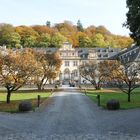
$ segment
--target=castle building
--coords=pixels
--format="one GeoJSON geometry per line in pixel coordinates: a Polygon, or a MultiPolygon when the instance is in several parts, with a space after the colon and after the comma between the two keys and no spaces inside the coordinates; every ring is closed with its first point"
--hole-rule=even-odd
{"type": "MultiPolygon", "coordinates": [[[[59,75],[56,80],[63,84],[68,84],[68,83],[73,81],[79,84],[83,84],[83,81],[86,81],[80,75],[79,71],[79,67],[80,65],[90,61],[94,61],[98,62],[104,60],[120,60],[122,64],[125,64],[130,62],[134,62],[140,61],[140,47],[135,45],[132,45],[131,47],[121,50],[117,48],[109,48],[111,47],[105,48],[74,48],[71,46],[73,45],[68,42],[64,42],[61,48],[36,48],[36,50],[42,50],[43,52],[50,53],[58,52],[61,58],[62,62],[59,75]]],[[[6,53],[6,48],[5,46],[1,46],[0,49],[1,53],[4,54],[6,53]]]]}
{"type": "Polygon", "coordinates": [[[46,48],[47,52],[51,53],[55,52],[59,52],[60,56],[62,60],[62,65],[60,71],[59,77],[56,79],[58,80],[63,84],[67,84],[71,81],[73,81],[77,83],[82,83],[84,79],[80,76],[79,70],[79,66],[89,61],[98,61],[108,59],[113,56],[114,56],[119,53],[120,50],[116,48],[73,48],[71,44],[68,42],[64,42],[66,43],[63,43],[62,47],[58,49],[56,48],[46,48]]]}
{"type": "Polygon", "coordinates": [[[124,64],[132,62],[140,62],[140,47],[136,45],[132,45],[131,47],[127,48],[126,48],[122,50],[118,53],[117,54],[112,56],[112,57],[109,58],[111,59],[117,60],[121,61],[122,64],[124,64]]]}

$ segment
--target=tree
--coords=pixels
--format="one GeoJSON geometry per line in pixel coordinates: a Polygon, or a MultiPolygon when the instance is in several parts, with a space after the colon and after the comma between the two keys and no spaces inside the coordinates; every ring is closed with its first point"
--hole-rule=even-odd
{"type": "Polygon", "coordinates": [[[78,20],[77,23],[77,30],[83,32],[84,30],[84,29],[80,20],[78,20]]]}
{"type": "Polygon", "coordinates": [[[86,35],[91,38],[91,37],[95,36],[96,32],[96,27],[92,25],[92,26],[87,27],[85,30],[86,35]]]}
{"type": "Polygon", "coordinates": [[[37,41],[36,46],[41,48],[45,48],[50,46],[51,42],[50,44],[51,40],[51,38],[49,34],[45,33],[43,34],[41,34],[37,39],[37,41]]]}
{"type": "Polygon", "coordinates": [[[48,47],[61,47],[62,43],[66,41],[66,38],[64,36],[59,33],[56,33],[52,35],[51,40],[51,45],[48,47]]]}
{"type": "Polygon", "coordinates": [[[48,21],[46,22],[46,26],[50,28],[51,27],[51,23],[52,22],[48,21]]]}
{"type": "Polygon", "coordinates": [[[140,4],[139,0],[127,0],[127,5],[128,11],[126,15],[127,16],[127,20],[125,24],[124,25],[128,28],[129,28],[131,32],[130,34],[132,38],[136,41],[139,46],[140,42],[140,23],[139,25],[140,21],[140,11],[139,6],[140,8],[140,4]]]}
{"type": "Polygon", "coordinates": [[[33,47],[34,47],[36,43],[36,41],[38,37],[39,36],[37,32],[30,27],[24,26],[20,26],[16,27],[16,32],[20,34],[21,40],[21,45],[24,47],[28,47],[26,48],[33,47]]]}
{"type": "Polygon", "coordinates": [[[20,39],[21,39],[19,34],[15,32],[15,29],[12,25],[8,24],[2,24],[0,27],[0,45],[5,45],[10,48],[15,47],[19,47],[20,45],[20,39]]]}
{"type": "Polygon", "coordinates": [[[34,82],[37,86],[39,91],[40,90],[43,90],[44,88],[44,87],[48,81],[49,80],[54,80],[58,75],[60,68],[61,64],[61,60],[58,54],[57,53],[49,54],[49,53],[47,54],[43,52],[39,51],[40,52],[35,52],[36,56],[36,59],[39,64],[38,70],[38,74],[34,77],[34,82]]]}
{"type": "Polygon", "coordinates": [[[88,36],[83,37],[85,36],[80,36],[79,39],[79,47],[82,48],[84,48],[82,47],[88,48],[92,46],[92,42],[88,36]]]}
{"type": "Polygon", "coordinates": [[[114,41],[113,39],[113,41],[116,45],[116,47],[121,48],[125,48],[130,47],[133,43],[134,42],[132,38],[129,38],[125,36],[120,36],[117,35],[113,36],[114,41]]]}
{"type": "Polygon", "coordinates": [[[131,96],[132,92],[135,88],[139,87],[139,83],[140,77],[139,78],[140,70],[140,64],[136,62],[132,62],[130,63],[118,66],[114,71],[112,75],[113,75],[113,79],[117,87],[121,90],[128,95],[128,102],[132,101],[131,100],[131,96]]]}
{"type": "Polygon", "coordinates": [[[119,61],[115,60],[114,59],[114,63],[112,59],[112,61],[106,61],[105,65],[103,66],[105,67],[109,68],[108,69],[109,74],[107,76],[110,80],[111,83],[117,87],[122,91],[128,95],[128,102],[132,101],[131,100],[131,94],[132,94],[134,89],[138,87],[139,87],[139,83],[140,79],[139,75],[140,73],[140,66],[139,62],[132,62],[125,64],[121,64],[119,61]]]}
{"type": "Polygon", "coordinates": [[[101,34],[99,33],[95,35],[92,40],[92,45],[95,47],[105,47],[106,45],[104,38],[105,37],[101,34]]]}
{"type": "Polygon", "coordinates": [[[140,42],[140,23],[139,25],[140,21],[140,14],[139,10],[140,4],[139,0],[127,0],[127,8],[129,9],[126,15],[127,16],[127,20],[125,24],[126,27],[130,29],[131,33],[130,34],[132,38],[136,41],[139,46],[140,42]]]}
{"type": "Polygon", "coordinates": [[[36,26],[32,26],[32,29],[38,33],[39,35],[43,34],[47,34],[46,33],[50,35],[51,35],[57,32],[56,31],[54,28],[52,28],[47,26],[35,25],[36,26]]]}
{"type": "Polygon", "coordinates": [[[96,28],[96,34],[99,33],[103,35],[103,36],[106,35],[111,35],[111,32],[110,31],[106,29],[107,28],[103,26],[99,26],[97,27],[96,28]]]}
{"type": "Polygon", "coordinates": [[[79,67],[80,73],[80,75],[86,80],[90,82],[94,87],[95,85],[95,89],[100,89],[101,87],[101,82],[102,84],[105,80],[105,74],[106,74],[101,64],[95,61],[93,62],[89,61],[91,62],[85,63],[87,64],[83,64],[79,67]]]}
{"type": "Polygon", "coordinates": [[[34,56],[31,50],[27,49],[27,50],[20,51],[16,50],[15,52],[11,50],[7,50],[7,54],[5,55],[1,55],[0,58],[0,79],[1,85],[5,87],[7,90],[7,99],[6,101],[9,105],[10,101],[11,94],[14,90],[15,91],[22,87],[30,78],[30,77],[36,73],[37,65],[36,60],[35,62],[34,56]]]}

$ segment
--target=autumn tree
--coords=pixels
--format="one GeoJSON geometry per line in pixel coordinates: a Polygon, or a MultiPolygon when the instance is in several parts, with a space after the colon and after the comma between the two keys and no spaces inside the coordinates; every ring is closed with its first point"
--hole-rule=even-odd
{"type": "Polygon", "coordinates": [[[34,78],[34,82],[37,86],[39,91],[40,90],[43,90],[44,88],[44,87],[48,81],[49,80],[54,80],[58,75],[60,68],[61,64],[61,60],[58,54],[59,53],[55,53],[49,54],[51,53],[45,53],[41,51],[37,52],[35,52],[36,58],[37,61],[39,66],[38,68],[38,72],[36,76],[34,78]]]}
{"type": "Polygon", "coordinates": [[[71,21],[64,21],[63,23],[59,23],[55,24],[55,29],[59,31],[59,33],[60,33],[64,36],[65,36],[66,39],[71,43],[72,43],[73,47],[78,47],[78,43],[77,32],[77,27],[74,25],[73,25],[71,21]]]}
{"type": "Polygon", "coordinates": [[[62,35],[60,33],[56,33],[52,35],[51,38],[51,43],[49,47],[58,47],[58,48],[62,46],[62,43],[66,41],[66,38],[62,35]]]}
{"type": "Polygon", "coordinates": [[[43,34],[47,34],[46,33],[50,35],[54,34],[54,32],[55,34],[57,30],[56,30],[53,28],[46,26],[42,25],[44,26],[40,25],[35,25],[31,27],[33,28],[32,29],[38,33],[39,35],[43,34]]]}
{"type": "Polygon", "coordinates": [[[92,43],[93,47],[105,47],[106,45],[106,41],[105,43],[104,36],[101,34],[99,33],[95,35],[92,39],[92,43]]]}
{"type": "Polygon", "coordinates": [[[58,23],[53,26],[49,26],[49,21],[44,25],[25,26],[21,26],[13,27],[12,25],[6,24],[0,24],[0,45],[5,45],[8,47],[15,47],[17,48],[21,46],[26,47],[60,47],[61,45],[64,41],[68,41],[72,43],[73,47],[110,47],[125,48],[130,46],[133,42],[133,40],[129,37],[117,35],[112,34],[111,32],[107,30],[104,26],[100,26],[96,27],[94,25],[90,26],[85,29],[83,27],[80,20],[79,19],[76,26],[72,22],[68,21],[64,21],[63,23],[58,23]]]}
{"type": "Polygon", "coordinates": [[[111,32],[108,30],[107,29],[105,26],[100,26],[96,27],[96,30],[95,31],[97,35],[98,33],[103,35],[103,36],[107,35],[111,35],[111,32]]]}
{"type": "Polygon", "coordinates": [[[20,39],[21,39],[20,35],[16,32],[14,27],[12,25],[8,24],[1,24],[0,27],[0,43],[1,47],[3,45],[5,45],[10,48],[14,47],[18,47],[16,48],[20,47],[20,39]]]}
{"type": "Polygon", "coordinates": [[[30,27],[26,26],[19,26],[17,27],[16,28],[16,32],[20,34],[21,40],[21,45],[24,47],[28,47],[26,48],[33,47],[34,47],[36,43],[36,39],[38,38],[38,33],[30,27]]]}
{"type": "Polygon", "coordinates": [[[130,47],[133,43],[134,42],[132,38],[129,38],[125,36],[116,35],[111,37],[113,37],[113,43],[115,43],[116,47],[124,49],[122,48],[125,48],[130,47]]]}
{"type": "Polygon", "coordinates": [[[79,67],[80,73],[80,74],[83,78],[91,83],[95,88],[95,89],[99,89],[101,88],[101,84],[105,81],[106,75],[109,74],[105,72],[108,71],[104,69],[107,67],[102,67],[102,63],[96,61],[92,62],[90,60],[90,62],[83,64],[79,67]]]}
{"type": "Polygon", "coordinates": [[[19,50],[14,51],[10,50],[7,50],[7,53],[5,55],[1,55],[0,58],[0,81],[1,85],[5,87],[7,90],[7,100],[6,100],[8,104],[10,103],[10,99],[11,95],[12,92],[17,90],[23,86],[30,78],[30,77],[36,73],[37,65],[36,61],[35,60],[34,56],[31,50],[27,49],[28,50],[17,51],[19,50]]]}
{"type": "Polygon", "coordinates": [[[88,48],[92,46],[92,42],[90,38],[87,36],[86,37],[80,36],[79,39],[79,47],[82,48],[83,47],[88,48]]]}
{"type": "Polygon", "coordinates": [[[77,32],[77,28],[69,21],[64,21],[63,23],[59,23],[55,24],[55,28],[63,35],[66,37],[67,35],[67,37],[72,34],[76,32],[77,32]]]}
{"type": "MultiPolygon", "coordinates": [[[[110,71],[110,75],[112,79],[112,82],[122,91],[128,95],[128,102],[132,101],[131,100],[131,94],[132,94],[134,89],[138,87],[139,87],[139,83],[140,79],[139,75],[140,73],[140,66],[139,62],[132,62],[125,64],[119,64],[121,63],[116,61],[115,63],[115,67],[110,71]]],[[[109,68],[112,66],[110,65],[106,66],[109,68]]]]}
{"type": "Polygon", "coordinates": [[[50,46],[51,44],[51,36],[49,34],[45,33],[44,33],[40,35],[39,36],[36,41],[36,47],[42,48],[46,48],[50,46]]]}
{"type": "Polygon", "coordinates": [[[138,0],[127,0],[127,5],[128,11],[126,15],[127,16],[127,20],[125,24],[126,27],[130,29],[131,33],[130,34],[132,38],[136,41],[139,46],[140,42],[140,23],[139,25],[140,21],[140,8],[139,10],[140,6],[140,1],[138,0]]]}
{"type": "Polygon", "coordinates": [[[91,38],[92,36],[93,38],[96,34],[96,28],[93,24],[92,26],[87,27],[84,32],[85,32],[86,35],[91,38]]]}

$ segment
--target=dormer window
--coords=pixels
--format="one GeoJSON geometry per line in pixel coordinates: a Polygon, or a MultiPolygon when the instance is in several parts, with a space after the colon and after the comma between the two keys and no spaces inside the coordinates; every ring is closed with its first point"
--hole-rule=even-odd
{"type": "Polygon", "coordinates": [[[107,52],[107,50],[105,49],[103,50],[101,51],[103,52],[107,52]]]}
{"type": "Polygon", "coordinates": [[[102,57],[108,57],[108,54],[106,54],[102,57]]]}

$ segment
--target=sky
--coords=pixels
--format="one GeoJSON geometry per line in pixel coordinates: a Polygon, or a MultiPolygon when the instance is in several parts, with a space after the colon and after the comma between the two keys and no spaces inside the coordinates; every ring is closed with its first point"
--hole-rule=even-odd
{"type": "Polygon", "coordinates": [[[129,36],[129,30],[124,27],[122,27],[122,25],[126,20],[126,14],[128,10],[126,7],[126,0],[0,0],[0,23],[9,23],[15,26],[20,25],[45,25],[46,21],[51,21],[51,24],[60,23],[66,20],[70,21],[74,24],[76,24],[79,19],[85,28],[91,25],[98,26],[102,25],[106,27],[109,31],[115,34],[121,35],[125,35],[129,36]]]}

